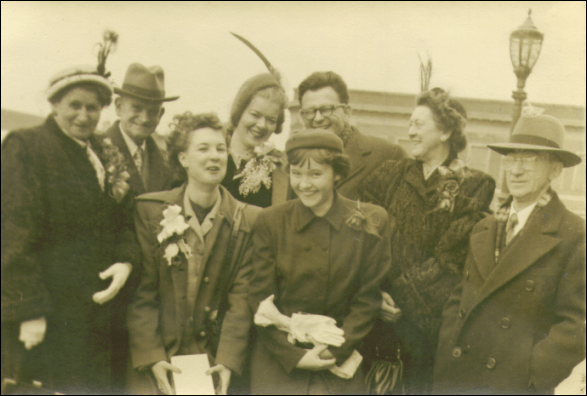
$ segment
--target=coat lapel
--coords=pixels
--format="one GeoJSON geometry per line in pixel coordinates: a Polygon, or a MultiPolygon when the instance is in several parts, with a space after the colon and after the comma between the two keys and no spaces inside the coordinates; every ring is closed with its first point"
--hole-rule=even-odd
{"type": "MultiPolygon", "coordinates": [[[[548,234],[556,233],[565,210],[558,197],[553,196],[552,201],[539,212],[532,215],[528,222],[504,252],[493,270],[489,275],[480,290],[476,304],[477,306],[492,293],[531,266],[553,249],[560,243],[560,239],[548,234]]],[[[495,236],[492,241],[495,245],[495,236]]]]}
{"type": "Polygon", "coordinates": [[[136,196],[145,193],[146,191],[144,184],[135,164],[134,160],[131,155],[126,143],[124,140],[120,126],[120,122],[116,121],[109,131],[108,134],[114,145],[118,147],[120,152],[124,155],[125,163],[130,175],[128,182],[136,196]]]}
{"type": "Polygon", "coordinates": [[[349,156],[351,167],[349,174],[345,179],[342,179],[337,182],[336,187],[338,189],[343,185],[353,178],[365,168],[367,160],[366,157],[370,155],[372,151],[371,148],[365,147],[361,134],[355,129],[354,133],[345,146],[344,153],[349,156]]]}
{"type": "Polygon", "coordinates": [[[488,278],[495,265],[495,241],[497,226],[497,222],[494,217],[486,220],[488,223],[484,230],[470,236],[470,248],[479,271],[484,280],[488,278]]]}
{"type": "Polygon", "coordinates": [[[146,140],[146,146],[148,153],[148,167],[149,173],[148,184],[146,187],[147,191],[160,191],[165,189],[169,180],[168,166],[160,150],[152,136],[149,136],[146,140]]]}

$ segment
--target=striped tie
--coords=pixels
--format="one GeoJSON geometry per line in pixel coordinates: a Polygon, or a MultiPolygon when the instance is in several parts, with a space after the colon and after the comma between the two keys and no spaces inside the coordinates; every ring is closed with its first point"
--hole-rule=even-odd
{"type": "Polygon", "coordinates": [[[515,235],[515,228],[518,224],[518,218],[517,213],[513,213],[509,219],[506,229],[506,247],[511,241],[515,235]]]}
{"type": "Polygon", "coordinates": [[[138,147],[133,157],[133,159],[137,168],[139,174],[142,175],[143,159],[143,149],[140,147],[138,147]]]}

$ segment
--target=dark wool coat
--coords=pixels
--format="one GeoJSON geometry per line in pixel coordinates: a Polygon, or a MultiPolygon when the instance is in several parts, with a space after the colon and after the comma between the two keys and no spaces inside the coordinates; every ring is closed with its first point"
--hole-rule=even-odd
{"type": "MultiPolygon", "coordinates": [[[[496,184],[490,176],[479,171],[470,169],[469,174],[459,186],[452,213],[446,210],[436,210],[441,194],[437,189],[443,185],[443,179],[437,169],[425,181],[421,162],[411,159],[404,159],[400,161],[387,161],[364,181],[361,193],[363,200],[386,207],[390,219],[392,267],[383,286],[403,312],[403,316],[393,325],[393,330],[399,338],[406,368],[406,377],[410,378],[410,370],[426,367],[426,372],[415,375],[422,380],[427,375],[430,384],[434,352],[436,348],[437,334],[441,324],[442,307],[459,281],[466,257],[469,235],[474,225],[483,218],[489,210],[496,184]],[[406,282],[406,278],[412,279],[414,283],[406,282]]],[[[390,334],[390,326],[378,326],[369,341],[380,343],[387,355],[394,356],[397,345],[390,334]]],[[[454,158],[449,156],[443,165],[448,166],[454,158]]]]}
{"type": "MultiPolygon", "coordinates": [[[[125,216],[126,210],[108,195],[109,184],[102,193],[95,171],[86,155],[86,150],[60,130],[53,118],[49,117],[43,126],[9,133],[2,145],[1,187],[2,239],[1,279],[2,357],[2,376],[15,376],[25,380],[28,374],[61,392],[82,393],[106,392],[109,388],[111,343],[109,322],[111,302],[101,306],[92,301],[92,295],[108,287],[111,280],[102,281],[97,275],[115,262],[137,262],[139,253],[132,230],[132,218],[125,216]],[[44,342],[27,354],[18,340],[20,322],[45,316],[47,320],[47,329],[44,342]],[[28,364],[36,365],[33,370],[28,364]]],[[[92,146],[100,157],[99,143],[94,141],[92,146]]]]}
{"type": "MultiPolygon", "coordinates": [[[[205,347],[200,353],[207,352],[212,358],[214,354],[210,338],[218,324],[215,318],[224,318],[220,332],[220,342],[215,356],[217,364],[223,364],[238,374],[242,372],[247,355],[249,334],[252,324],[252,316],[247,299],[247,289],[251,268],[251,230],[260,208],[247,205],[243,211],[232,256],[226,257],[234,222],[234,215],[238,202],[221,186],[222,202],[211,229],[205,237],[205,247],[199,249],[193,246],[193,260],[198,260],[201,271],[198,275],[199,285],[196,293],[194,313],[187,312],[188,262],[184,255],[180,254],[181,262],[170,266],[163,256],[167,243],[158,243],[157,236],[162,230],[160,223],[163,218],[163,212],[168,206],[177,205],[183,209],[181,214],[185,217],[184,201],[185,185],[173,190],[143,195],[137,198],[136,227],[143,254],[143,271],[138,290],[128,312],[128,324],[130,336],[132,363],[134,368],[141,369],[159,361],[168,360],[176,354],[188,336],[205,347]],[[191,328],[187,336],[186,329],[188,323],[191,328]]],[[[189,227],[184,234],[191,233],[196,233],[189,227]]]]}
{"type": "Polygon", "coordinates": [[[549,393],[570,374],[574,366],[585,358],[586,283],[585,250],[585,221],[566,209],[555,193],[550,203],[530,217],[524,227],[501,253],[499,261],[495,262],[496,221],[494,216],[486,218],[475,227],[470,237],[470,252],[466,261],[464,278],[445,305],[434,373],[435,388],[438,392],[500,394],[549,393]]]}
{"type": "Polygon", "coordinates": [[[130,175],[128,182],[130,184],[132,192],[135,196],[149,192],[156,192],[170,189],[172,185],[172,174],[164,155],[153,138],[150,135],[146,140],[146,148],[148,160],[148,181],[145,187],[141,176],[138,172],[133,158],[123,137],[120,127],[120,121],[116,121],[106,132],[105,137],[109,137],[114,145],[118,147],[126,161],[126,165],[130,175]]]}
{"type": "MultiPolygon", "coordinates": [[[[233,179],[237,172],[237,166],[234,162],[232,155],[229,155],[226,174],[221,184],[238,200],[253,205],[264,208],[274,205],[282,203],[291,198],[293,194],[290,187],[289,180],[289,175],[286,171],[284,166],[279,166],[272,172],[271,177],[272,183],[270,189],[261,184],[260,190],[256,193],[250,193],[246,196],[241,195],[239,189],[240,184],[243,179],[241,178],[233,179]]],[[[278,157],[282,157],[285,164],[287,161],[284,154],[275,149],[270,154],[278,157]]]]}
{"type": "Polygon", "coordinates": [[[347,177],[336,182],[336,188],[339,193],[345,197],[352,200],[356,200],[360,198],[360,187],[362,182],[376,169],[384,162],[388,160],[394,160],[398,161],[408,156],[401,147],[381,138],[362,134],[354,127],[352,127],[353,131],[345,145],[344,153],[349,156],[351,165],[350,171],[347,177]]]}
{"type": "MultiPolygon", "coordinates": [[[[259,303],[271,294],[275,295],[275,304],[282,313],[288,316],[300,312],[324,315],[334,318],[338,326],[344,330],[345,343],[339,348],[332,347],[328,348],[336,358],[338,365],[342,364],[360,344],[371,328],[381,306],[380,283],[390,266],[389,230],[386,212],[382,208],[368,204],[361,204],[361,208],[370,220],[377,234],[367,232],[364,227],[352,228],[345,222],[356,212],[357,202],[351,201],[337,194],[331,210],[322,218],[318,218],[297,199],[262,211],[254,228],[254,248],[253,275],[249,291],[249,298],[253,311],[257,310],[259,303]]],[[[307,350],[287,342],[287,334],[272,326],[265,328],[257,327],[258,341],[254,347],[251,366],[251,386],[253,394],[306,394],[313,374],[309,371],[294,368],[307,350]]],[[[335,394],[359,392],[363,389],[361,368],[352,380],[343,380],[326,371],[335,394]]]]}

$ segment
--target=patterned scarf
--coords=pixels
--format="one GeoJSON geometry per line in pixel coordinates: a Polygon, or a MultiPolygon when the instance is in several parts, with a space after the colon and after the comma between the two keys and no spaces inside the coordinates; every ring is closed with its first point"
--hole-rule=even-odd
{"type": "MultiPolygon", "coordinates": [[[[497,228],[495,244],[495,262],[497,263],[499,258],[502,246],[501,243],[509,217],[509,214],[513,197],[510,195],[504,202],[496,213],[495,218],[497,222],[497,228]]],[[[552,200],[553,192],[549,186],[547,191],[539,198],[536,205],[529,216],[526,223],[532,221],[538,211],[544,207],[552,200]]]]}

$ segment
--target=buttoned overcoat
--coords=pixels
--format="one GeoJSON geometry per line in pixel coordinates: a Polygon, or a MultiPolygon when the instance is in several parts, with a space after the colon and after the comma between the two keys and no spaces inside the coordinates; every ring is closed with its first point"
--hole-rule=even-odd
{"type": "MultiPolygon", "coordinates": [[[[184,204],[185,185],[172,190],[142,195],[137,198],[136,227],[144,258],[143,271],[138,290],[129,308],[128,317],[132,363],[134,368],[144,368],[159,361],[167,361],[178,352],[187,336],[204,346],[204,351],[214,356],[211,336],[217,326],[221,325],[219,345],[216,354],[216,363],[221,363],[237,373],[241,373],[245,361],[252,318],[246,295],[251,265],[252,246],[250,242],[252,225],[260,209],[249,205],[244,208],[233,242],[232,257],[226,257],[231,241],[236,209],[239,202],[230,195],[227,190],[220,186],[222,199],[218,212],[214,218],[212,227],[205,237],[205,244],[192,245],[193,255],[188,260],[183,254],[179,255],[180,260],[170,265],[164,255],[167,243],[158,241],[157,236],[162,230],[163,211],[169,206],[177,205],[182,208],[181,215],[186,216],[184,204]],[[188,295],[188,268],[191,259],[200,270],[196,274],[196,295],[188,295]],[[188,312],[188,299],[194,299],[194,312],[188,312]],[[223,323],[218,323],[218,318],[224,317],[223,323]]],[[[188,228],[184,233],[189,244],[189,232],[195,234],[194,229],[188,228]]]]}
{"type": "Polygon", "coordinates": [[[470,240],[470,250],[466,263],[464,277],[445,305],[434,372],[435,389],[439,392],[464,393],[551,393],[555,386],[570,374],[573,367],[585,358],[585,221],[566,209],[555,193],[550,202],[529,218],[524,227],[501,253],[496,264],[495,249],[497,224],[494,215],[483,220],[473,229],[470,240]]]}
{"type": "MultiPolygon", "coordinates": [[[[254,312],[260,302],[271,294],[275,295],[275,304],[282,313],[288,316],[300,312],[325,315],[335,319],[339,327],[343,329],[346,341],[340,348],[328,348],[336,358],[338,365],[342,364],[360,344],[371,329],[380,309],[381,301],[380,283],[390,266],[389,225],[386,212],[381,208],[370,204],[359,204],[365,220],[349,224],[348,219],[357,215],[358,202],[349,200],[337,194],[329,212],[322,218],[317,217],[298,199],[265,209],[259,216],[254,228],[254,245],[253,276],[250,287],[249,298],[254,312]]],[[[266,328],[257,327],[259,336],[252,355],[251,372],[251,386],[254,394],[282,393],[287,394],[307,394],[312,372],[294,368],[307,350],[290,344],[285,333],[271,326],[266,328]]],[[[333,393],[349,393],[361,391],[363,386],[360,382],[360,367],[353,380],[343,380],[329,373],[333,393]]]]}

